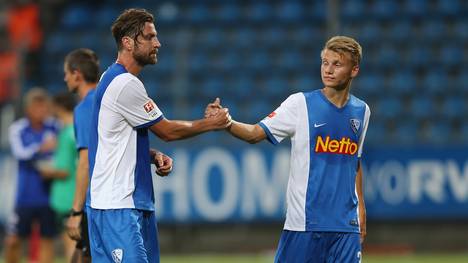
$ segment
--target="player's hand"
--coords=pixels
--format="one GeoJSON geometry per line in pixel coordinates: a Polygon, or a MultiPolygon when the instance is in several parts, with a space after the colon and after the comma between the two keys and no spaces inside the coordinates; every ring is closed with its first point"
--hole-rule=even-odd
{"type": "Polygon", "coordinates": [[[225,129],[231,126],[232,122],[232,119],[229,113],[229,109],[227,108],[221,108],[223,109],[219,109],[212,117],[208,118],[211,122],[213,126],[213,130],[218,130],[225,129]]]}
{"type": "Polygon", "coordinates": [[[166,176],[170,174],[172,170],[173,162],[172,158],[158,151],[151,149],[153,158],[153,161],[156,166],[156,173],[160,176],[166,176]]]}
{"type": "Polygon", "coordinates": [[[205,111],[204,117],[207,118],[213,117],[219,110],[223,108],[220,103],[220,99],[218,98],[217,97],[214,101],[206,106],[205,111]]]}
{"type": "Polygon", "coordinates": [[[68,217],[68,218],[65,225],[66,225],[66,229],[67,233],[71,239],[77,241],[81,240],[81,230],[80,226],[82,218],[82,215],[75,215],[77,216],[72,216],[68,217]]]}
{"type": "Polygon", "coordinates": [[[42,143],[39,149],[40,152],[45,153],[53,151],[56,147],[57,143],[56,138],[53,136],[47,136],[42,143]]]}

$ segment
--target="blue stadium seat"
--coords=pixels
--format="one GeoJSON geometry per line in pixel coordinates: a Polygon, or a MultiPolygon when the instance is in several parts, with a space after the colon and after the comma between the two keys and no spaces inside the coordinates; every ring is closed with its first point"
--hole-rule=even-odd
{"type": "Polygon", "coordinates": [[[272,76],[268,76],[264,83],[264,92],[261,92],[268,98],[282,98],[286,96],[289,91],[288,82],[282,77],[278,75],[274,75],[272,76]]]}
{"type": "Polygon", "coordinates": [[[400,58],[399,52],[396,49],[396,48],[392,46],[387,44],[388,45],[382,45],[377,51],[375,55],[376,57],[376,66],[387,69],[390,68],[395,68],[401,65],[399,60],[400,58]]]}
{"type": "Polygon", "coordinates": [[[363,19],[366,15],[366,8],[365,1],[357,0],[350,0],[342,2],[341,9],[341,13],[344,19],[349,20],[358,20],[363,19]]]}
{"type": "Polygon", "coordinates": [[[460,131],[461,136],[460,136],[463,143],[464,141],[465,145],[468,144],[468,122],[464,121],[466,122],[463,122],[461,126],[460,131]]]}
{"type": "Polygon", "coordinates": [[[440,52],[440,56],[439,57],[442,62],[444,66],[451,67],[457,67],[462,64],[464,60],[463,55],[463,51],[464,49],[462,45],[458,45],[454,43],[452,44],[445,45],[441,48],[440,52]]]}
{"type": "Polygon", "coordinates": [[[271,67],[271,59],[268,53],[264,51],[260,50],[254,50],[249,56],[247,59],[246,63],[246,67],[251,70],[256,71],[262,71],[267,69],[271,67]]]}
{"type": "Polygon", "coordinates": [[[188,22],[189,23],[193,23],[198,24],[203,23],[207,23],[213,18],[212,14],[208,8],[207,5],[203,4],[197,4],[193,5],[189,5],[186,11],[186,12],[185,16],[188,22]]]}
{"type": "Polygon", "coordinates": [[[54,54],[58,53],[67,52],[72,44],[72,42],[67,32],[61,31],[57,31],[57,32],[50,34],[47,39],[44,43],[44,48],[46,53],[50,54],[54,54]]]}
{"type": "Polygon", "coordinates": [[[403,113],[403,106],[402,102],[399,98],[391,96],[387,96],[379,99],[378,103],[375,106],[374,112],[376,117],[380,117],[386,119],[393,119],[397,117],[403,113]]]}
{"type": "Polygon", "coordinates": [[[387,134],[388,130],[386,127],[385,122],[378,119],[373,119],[369,124],[368,130],[366,134],[365,142],[364,146],[369,145],[380,145],[385,142],[388,141],[389,136],[387,134]]]}
{"type": "Polygon", "coordinates": [[[289,49],[279,54],[278,64],[277,67],[281,68],[287,71],[292,71],[297,69],[301,69],[300,70],[304,68],[304,64],[303,62],[304,58],[299,51],[293,49],[289,49]]]}
{"type": "Polygon", "coordinates": [[[61,24],[63,29],[65,30],[88,29],[93,26],[94,19],[93,15],[95,14],[90,6],[81,4],[72,4],[67,7],[62,13],[61,24]]]}
{"type": "Polygon", "coordinates": [[[425,119],[430,118],[435,116],[436,108],[436,106],[431,96],[420,95],[413,98],[411,103],[410,106],[410,114],[416,118],[419,119],[425,119]]]}
{"type": "Polygon", "coordinates": [[[217,28],[212,28],[208,29],[207,27],[199,37],[201,38],[197,40],[199,41],[199,43],[205,48],[216,48],[220,46],[224,43],[224,34],[221,29],[217,28]]]}
{"type": "Polygon", "coordinates": [[[284,1],[277,6],[276,11],[277,15],[282,21],[287,22],[296,22],[300,21],[303,17],[304,11],[304,7],[301,3],[300,1],[284,1]]]}
{"type": "Polygon", "coordinates": [[[436,8],[438,12],[439,13],[445,16],[452,17],[462,13],[463,9],[461,2],[458,0],[448,0],[450,1],[444,0],[438,0],[436,8]]]}
{"type": "Polygon", "coordinates": [[[252,48],[252,43],[256,43],[256,32],[253,31],[252,28],[248,27],[239,27],[234,31],[232,35],[233,41],[237,47],[244,49],[248,48],[252,48]]]}
{"type": "Polygon", "coordinates": [[[407,51],[407,54],[402,58],[405,65],[416,68],[427,67],[428,67],[432,60],[433,55],[432,55],[430,50],[429,47],[425,46],[416,45],[414,46],[410,46],[407,51]]]}
{"type": "Polygon", "coordinates": [[[373,22],[363,23],[358,32],[358,34],[359,34],[357,39],[364,45],[366,44],[370,44],[375,43],[380,41],[382,30],[375,22],[373,22]]]}
{"type": "Polygon", "coordinates": [[[462,68],[462,69],[456,77],[454,85],[454,90],[458,92],[457,93],[468,95],[468,67],[464,67],[466,68],[462,68]]]}
{"type": "Polygon", "coordinates": [[[401,43],[403,42],[407,42],[409,38],[410,39],[413,38],[413,34],[414,34],[412,25],[411,21],[405,20],[401,20],[403,21],[396,21],[390,25],[386,32],[387,32],[387,36],[386,38],[388,41],[401,43]]]}
{"type": "Polygon", "coordinates": [[[371,12],[372,16],[376,19],[390,19],[395,17],[395,16],[398,12],[399,6],[397,2],[396,1],[380,0],[376,0],[371,7],[371,12]]]}
{"type": "Polygon", "coordinates": [[[412,93],[416,93],[417,85],[415,74],[416,73],[409,70],[400,69],[402,70],[396,72],[396,74],[391,77],[389,81],[389,85],[388,90],[394,93],[394,94],[403,95],[408,95],[412,93]]]}
{"type": "Polygon", "coordinates": [[[426,133],[427,137],[425,137],[426,141],[426,143],[443,145],[444,144],[449,144],[454,135],[451,127],[450,123],[443,121],[435,121],[433,122],[432,122],[428,125],[426,133]]]}
{"type": "Polygon", "coordinates": [[[238,22],[241,16],[241,11],[238,4],[230,3],[226,3],[228,4],[222,4],[216,11],[216,16],[215,14],[216,19],[221,20],[219,21],[230,23],[234,23],[238,22]]]}
{"type": "Polygon", "coordinates": [[[218,97],[223,93],[225,84],[223,83],[223,79],[218,77],[208,77],[202,84],[201,89],[200,91],[202,95],[208,98],[214,98],[218,97]]]}
{"type": "Polygon", "coordinates": [[[441,20],[427,20],[429,21],[425,21],[425,23],[421,24],[421,29],[420,29],[422,38],[426,41],[431,41],[435,43],[444,39],[448,30],[446,24],[441,20]]]}
{"type": "Polygon", "coordinates": [[[411,145],[418,141],[419,138],[418,133],[419,133],[418,129],[419,129],[417,121],[413,119],[414,120],[409,120],[397,121],[395,127],[395,129],[393,134],[392,139],[396,144],[403,145],[411,145]]]}
{"type": "Polygon", "coordinates": [[[455,22],[454,29],[454,35],[458,38],[466,43],[468,42],[468,19],[464,18],[466,19],[462,19],[455,22]]]}
{"type": "Polygon", "coordinates": [[[257,97],[256,99],[247,103],[243,105],[243,114],[246,118],[246,122],[255,123],[263,119],[264,118],[278,107],[281,105],[277,104],[279,105],[273,105],[265,99],[261,97],[257,97]]]}
{"type": "Polygon", "coordinates": [[[445,97],[444,101],[443,101],[441,109],[441,113],[444,118],[454,119],[455,118],[462,119],[466,114],[467,107],[466,106],[466,102],[463,97],[457,96],[448,96],[450,97],[445,97]]]}
{"type": "Polygon", "coordinates": [[[247,10],[246,13],[247,19],[256,22],[270,21],[272,17],[273,13],[273,9],[271,5],[267,2],[264,2],[252,1],[250,6],[247,6],[247,10]]]}
{"type": "Polygon", "coordinates": [[[219,59],[219,68],[226,72],[232,72],[236,70],[240,67],[241,63],[241,61],[238,53],[233,51],[230,51],[223,53],[219,59]]]}
{"type": "Polygon", "coordinates": [[[321,83],[320,76],[317,76],[313,75],[309,72],[306,72],[299,75],[299,76],[294,79],[293,84],[290,88],[289,86],[290,93],[301,92],[305,92],[321,88],[322,87],[321,83]]]}
{"type": "Polygon", "coordinates": [[[384,83],[384,79],[382,75],[380,75],[380,71],[376,71],[378,72],[367,72],[364,74],[360,74],[354,81],[353,79],[352,89],[357,89],[360,93],[361,91],[365,98],[366,97],[374,95],[379,94],[382,92],[382,87],[384,83]]]}
{"type": "Polygon", "coordinates": [[[428,1],[426,0],[407,0],[409,1],[404,1],[404,5],[402,7],[403,14],[406,14],[408,17],[413,18],[418,18],[428,14],[428,8],[429,10],[428,1]]]}
{"type": "Polygon", "coordinates": [[[295,44],[297,46],[306,46],[312,48],[320,48],[322,40],[323,34],[318,26],[308,25],[307,26],[303,25],[302,26],[298,26],[293,29],[291,33],[291,37],[290,42],[295,44]]]}
{"type": "Polygon", "coordinates": [[[95,10],[94,20],[93,23],[95,27],[101,30],[106,30],[106,33],[109,33],[111,25],[112,25],[113,21],[117,18],[121,11],[115,7],[111,5],[102,6],[102,7],[95,10]]]}
{"type": "Polygon", "coordinates": [[[260,43],[262,46],[270,48],[279,47],[283,46],[285,41],[286,41],[286,33],[284,28],[276,26],[272,26],[274,27],[269,27],[259,30],[258,35],[259,33],[260,43]]]}
{"type": "Polygon", "coordinates": [[[197,73],[207,68],[208,63],[208,59],[205,54],[201,52],[197,52],[197,53],[192,54],[190,58],[188,59],[189,67],[190,71],[193,73],[197,73]]]}
{"type": "Polygon", "coordinates": [[[251,98],[251,95],[255,89],[256,88],[254,82],[253,78],[249,75],[247,74],[243,74],[234,78],[232,88],[231,90],[228,90],[229,94],[233,97],[235,97],[241,100],[243,100],[251,98]]]}
{"type": "Polygon", "coordinates": [[[437,69],[436,69],[428,72],[427,72],[423,78],[422,87],[425,92],[429,92],[431,94],[443,94],[446,89],[448,81],[449,82],[447,74],[447,72],[443,70],[437,69]]]}

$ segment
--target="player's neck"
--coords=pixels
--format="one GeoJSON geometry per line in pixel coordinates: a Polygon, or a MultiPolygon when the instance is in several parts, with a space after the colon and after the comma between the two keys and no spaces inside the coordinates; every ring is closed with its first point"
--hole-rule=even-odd
{"type": "Polygon", "coordinates": [[[324,87],[321,91],[328,100],[333,104],[339,108],[345,106],[349,98],[349,86],[345,87],[347,88],[341,89],[337,89],[329,87],[324,87]]]}
{"type": "Polygon", "coordinates": [[[78,95],[81,101],[88,93],[88,92],[96,87],[96,83],[84,83],[83,85],[79,87],[78,91],[78,95]]]}
{"type": "Polygon", "coordinates": [[[142,68],[135,60],[132,55],[132,54],[125,52],[119,52],[118,55],[116,62],[117,63],[125,67],[126,70],[130,73],[136,76],[139,74],[142,69],[142,68]]]}

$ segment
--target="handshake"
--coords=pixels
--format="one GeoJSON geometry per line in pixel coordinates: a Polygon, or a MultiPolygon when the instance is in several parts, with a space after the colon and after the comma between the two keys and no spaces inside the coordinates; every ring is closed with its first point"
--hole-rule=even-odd
{"type": "Polygon", "coordinates": [[[229,112],[228,108],[223,108],[220,103],[220,99],[216,97],[215,101],[207,105],[204,115],[205,119],[210,122],[213,126],[213,130],[217,130],[226,129],[230,127],[233,121],[229,113],[229,112]]]}

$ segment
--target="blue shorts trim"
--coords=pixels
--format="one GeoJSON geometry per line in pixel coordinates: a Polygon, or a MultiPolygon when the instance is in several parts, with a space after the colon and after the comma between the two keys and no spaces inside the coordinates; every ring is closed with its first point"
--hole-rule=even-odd
{"type": "Polygon", "coordinates": [[[356,233],[330,232],[317,232],[307,231],[303,232],[283,230],[279,243],[274,263],[313,263],[317,262],[336,263],[361,263],[361,252],[360,235],[356,233]]]}
{"type": "Polygon", "coordinates": [[[105,210],[88,208],[88,225],[90,242],[91,254],[93,262],[102,263],[107,262],[111,263],[120,262],[145,263],[160,263],[158,237],[155,215],[153,211],[148,211],[133,209],[113,209],[105,210]]]}

